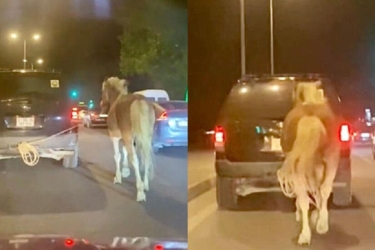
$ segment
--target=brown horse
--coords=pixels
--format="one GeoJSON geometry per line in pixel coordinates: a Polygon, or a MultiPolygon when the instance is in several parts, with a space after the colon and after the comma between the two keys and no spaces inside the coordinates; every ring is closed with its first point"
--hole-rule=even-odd
{"type": "Polygon", "coordinates": [[[311,220],[316,227],[316,231],[320,234],[328,232],[329,227],[327,202],[332,190],[335,176],[338,168],[340,151],[340,145],[337,136],[339,129],[339,119],[333,112],[320,87],[320,82],[314,83],[301,83],[296,86],[294,93],[295,106],[288,114],[284,122],[281,144],[286,157],[284,162],[278,173],[279,182],[284,194],[291,198],[296,198],[296,220],[300,222],[302,214],[302,230],[299,236],[298,243],[302,245],[311,243],[311,230],[309,224],[308,214],[310,202],[316,207],[311,216],[311,220]]]}
{"type": "Polygon", "coordinates": [[[153,134],[156,115],[163,112],[163,108],[155,103],[151,103],[144,97],[140,95],[128,94],[128,82],[115,77],[110,77],[105,80],[102,85],[102,97],[101,106],[103,114],[108,112],[107,122],[109,135],[113,143],[114,151],[114,157],[116,165],[116,173],[114,179],[114,183],[122,183],[122,177],[127,178],[130,174],[130,170],[128,166],[128,160],[133,165],[136,179],[137,195],[137,201],[146,201],[145,191],[149,191],[149,180],[153,179],[154,171],[154,158],[152,147],[153,134]],[[121,138],[125,146],[122,149],[124,156],[121,169],[120,163],[121,157],[119,145],[121,138]],[[142,181],[140,172],[141,167],[144,171],[144,177],[142,181]],[[139,152],[141,159],[141,163],[138,159],[137,152],[139,152]]]}

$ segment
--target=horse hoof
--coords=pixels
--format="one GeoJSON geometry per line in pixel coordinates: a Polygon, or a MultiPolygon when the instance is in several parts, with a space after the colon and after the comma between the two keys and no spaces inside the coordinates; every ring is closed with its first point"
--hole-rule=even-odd
{"type": "Polygon", "coordinates": [[[143,191],[139,191],[137,194],[137,200],[138,202],[145,201],[146,201],[146,196],[144,192],[143,191]]]}
{"type": "Polygon", "coordinates": [[[113,183],[116,184],[121,184],[122,180],[121,182],[121,178],[114,177],[113,183]]]}
{"type": "Polygon", "coordinates": [[[320,219],[320,221],[319,219],[316,226],[316,230],[318,234],[326,234],[328,232],[329,228],[328,223],[324,220],[320,219]]]}
{"type": "Polygon", "coordinates": [[[125,178],[129,177],[130,175],[130,169],[129,168],[125,168],[125,166],[122,170],[122,177],[125,178]]]}
{"type": "Polygon", "coordinates": [[[311,239],[311,234],[309,235],[303,234],[301,233],[298,240],[298,244],[301,245],[310,245],[311,239]]]}
{"type": "Polygon", "coordinates": [[[144,189],[145,191],[149,191],[149,185],[147,181],[145,181],[144,184],[144,189]]]}

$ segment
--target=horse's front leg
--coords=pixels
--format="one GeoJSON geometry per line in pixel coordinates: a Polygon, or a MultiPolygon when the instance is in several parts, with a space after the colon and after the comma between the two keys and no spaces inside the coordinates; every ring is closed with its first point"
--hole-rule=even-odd
{"type": "Polygon", "coordinates": [[[111,137],[112,143],[113,143],[114,151],[114,158],[116,166],[116,173],[114,179],[114,183],[120,183],[122,182],[121,169],[120,163],[121,157],[119,145],[120,138],[115,137],[111,137]]]}

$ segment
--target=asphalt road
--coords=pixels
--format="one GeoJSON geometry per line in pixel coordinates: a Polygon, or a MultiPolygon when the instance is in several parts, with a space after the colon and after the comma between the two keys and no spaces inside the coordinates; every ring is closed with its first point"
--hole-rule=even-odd
{"type": "Polygon", "coordinates": [[[115,168],[112,144],[107,136],[105,129],[92,129],[80,128],[80,166],[75,169],[64,169],[56,161],[44,159],[36,167],[29,167],[20,160],[6,161],[6,172],[0,175],[0,235],[23,234],[67,234],[88,239],[95,242],[111,242],[114,237],[133,237],[142,236],[164,238],[187,238],[187,190],[187,148],[174,149],[156,154],[157,169],[155,178],[150,184],[150,190],[147,194],[147,202],[138,204],[135,199],[135,181],[133,175],[121,185],[112,183],[115,168]]]}
{"type": "Polygon", "coordinates": [[[279,193],[273,193],[253,194],[246,197],[243,201],[249,208],[245,211],[236,212],[228,211],[218,211],[216,204],[215,188],[188,203],[189,217],[188,221],[189,245],[190,250],[210,249],[221,250],[227,249],[246,250],[282,250],[303,249],[326,250],[370,250],[375,249],[375,162],[371,156],[371,150],[367,148],[357,148],[353,150],[352,163],[353,182],[352,180],[354,200],[351,207],[340,208],[330,205],[330,230],[327,235],[313,235],[311,247],[305,248],[296,245],[296,239],[300,231],[300,225],[296,222],[294,213],[295,209],[294,202],[279,193]]]}

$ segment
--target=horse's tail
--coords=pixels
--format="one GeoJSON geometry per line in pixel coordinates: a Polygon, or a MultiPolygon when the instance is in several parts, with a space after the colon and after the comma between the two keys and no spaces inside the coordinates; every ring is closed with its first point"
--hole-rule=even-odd
{"type": "Polygon", "coordinates": [[[166,111],[167,110],[158,104],[154,102],[152,104],[155,111],[156,118],[157,117],[159,117],[162,113],[166,111]]]}
{"type": "Polygon", "coordinates": [[[146,100],[135,100],[131,106],[131,113],[130,117],[131,121],[132,129],[134,135],[136,152],[139,152],[141,159],[141,163],[143,167],[148,169],[148,174],[150,181],[154,176],[154,168],[155,164],[153,151],[152,146],[153,132],[155,121],[155,111],[146,100]]]}
{"type": "Polygon", "coordinates": [[[319,198],[315,195],[318,190],[321,177],[316,175],[318,168],[322,168],[322,156],[320,151],[324,138],[328,134],[321,120],[315,116],[308,116],[300,119],[297,126],[297,130],[296,139],[291,150],[288,154],[284,162],[282,167],[278,172],[278,178],[283,192],[287,197],[295,197],[295,189],[298,188],[297,183],[302,183],[305,185],[305,189],[313,196],[315,201],[319,198]]]}

